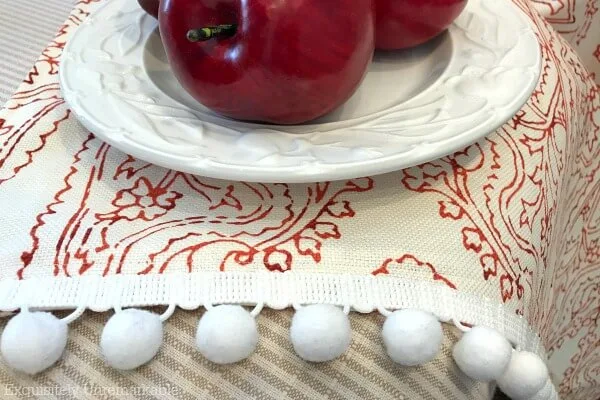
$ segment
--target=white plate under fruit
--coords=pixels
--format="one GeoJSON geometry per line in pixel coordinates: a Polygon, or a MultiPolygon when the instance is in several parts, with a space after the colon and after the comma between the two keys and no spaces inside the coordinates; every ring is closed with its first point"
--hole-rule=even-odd
{"type": "Polygon", "coordinates": [[[510,0],[470,0],[465,10],[445,34],[423,46],[407,51],[376,54],[367,76],[354,96],[339,109],[316,121],[303,125],[279,126],[248,123],[220,117],[192,99],[178,83],[170,70],[157,28],[157,21],[140,9],[135,0],[112,0],[93,13],[77,30],[66,46],[61,60],[60,81],[65,100],[83,125],[101,139],[132,156],[164,167],[199,175],[225,179],[264,182],[309,182],[344,179],[384,173],[423,163],[462,149],[492,132],[512,117],[528,99],[538,81],[541,65],[540,47],[528,19],[510,0]]]}

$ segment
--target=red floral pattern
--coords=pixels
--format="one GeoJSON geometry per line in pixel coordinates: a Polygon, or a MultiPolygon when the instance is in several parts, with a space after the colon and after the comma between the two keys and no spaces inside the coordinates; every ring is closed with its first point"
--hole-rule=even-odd
{"type": "Polygon", "coordinates": [[[541,335],[551,354],[551,368],[565,400],[600,398],[600,366],[598,313],[600,300],[600,89],[593,81],[600,57],[598,0],[513,0],[532,20],[540,40],[544,63],[541,79],[529,102],[507,123],[485,139],[457,153],[406,170],[381,176],[301,185],[230,182],[204,178],[160,168],[117,151],[83,130],[62,100],[56,76],[61,51],[73,30],[86,18],[96,1],[81,1],[0,116],[0,203],[7,207],[19,198],[19,211],[0,215],[0,226],[13,240],[1,249],[0,279],[66,276],[132,274],[238,270],[289,273],[301,271],[405,277],[433,282],[494,299],[526,317],[541,335]],[[551,26],[531,7],[531,3],[549,19],[551,26]]]}
{"type": "Polygon", "coordinates": [[[453,289],[457,289],[456,285],[448,279],[440,274],[434,266],[430,263],[418,260],[415,256],[409,254],[405,254],[397,259],[389,258],[384,261],[381,266],[371,273],[375,276],[383,274],[388,275],[390,274],[390,269],[396,264],[401,267],[408,263],[408,267],[418,266],[427,269],[431,274],[433,280],[442,282],[449,287],[453,289]]]}
{"type": "Polygon", "coordinates": [[[548,21],[552,24],[554,28],[576,48],[580,56],[596,80],[600,85],[600,24],[597,22],[600,15],[600,0],[530,0],[548,21]]]}
{"type": "Polygon", "coordinates": [[[154,187],[147,177],[141,176],[134,182],[132,187],[118,191],[115,198],[112,203],[116,208],[116,210],[103,214],[96,214],[96,221],[108,220],[114,222],[121,220],[133,221],[137,219],[141,219],[145,221],[152,221],[158,217],[163,216],[170,210],[174,209],[176,205],[176,200],[184,196],[176,191],[170,191],[165,186],[160,183],[154,187]]]}
{"type": "Polygon", "coordinates": [[[192,272],[199,259],[209,259],[222,270],[239,266],[261,265],[271,271],[286,271],[292,269],[295,255],[309,257],[317,264],[321,259],[321,248],[324,241],[342,238],[336,220],[353,217],[355,213],[348,199],[354,194],[373,189],[373,180],[369,178],[352,180],[344,183],[319,183],[311,185],[271,185],[227,182],[206,179],[156,167],[125,155],[89,136],[75,155],[63,187],[54,195],[54,200],[38,218],[31,230],[32,246],[20,256],[23,263],[17,274],[22,278],[40,250],[44,254],[55,251],[53,274],[71,276],[86,273],[162,273],[175,264],[192,272]],[[41,240],[43,230],[54,215],[58,206],[72,201],[75,207],[56,243],[41,240]],[[105,192],[104,181],[118,188],[111,200],[98,202],[105,192]]]}

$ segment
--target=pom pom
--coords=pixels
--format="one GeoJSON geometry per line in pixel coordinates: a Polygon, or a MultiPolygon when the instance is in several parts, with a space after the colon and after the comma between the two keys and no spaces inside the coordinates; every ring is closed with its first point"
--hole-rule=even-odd
{"type": "Polygon", "coordinates": [[[304,360],[312,362],[323,362],[330,361],[342,355],[349,347],[351,340],[351,329],[349,320],[346,314],[339,308],[332,305],[318,304],[304,307],[298,310],[293,317],[290,330],[290,337],[295,351],[304,360]]]}
{"type": "Polygon", "coordinates": [[[527,399],[528,400],[551,400],[553,395],[554,389],[554,387],[551,380],[549,379],[548,379],[545,384],[543,388],[537,393],[533,396],[527,399]]]}
{"type": "Polygon", "coordinates": [[[68,333],[67,324],[50,313],[44,312],[31,312],[25,311],[18,314],[8,322],[3,332],[0,345],[0,350],[7,365],[13,369],[33,375],[47,369],[59,360],[63,353],[67,343],[68,333]]]}
{"type": "Polygon", "coordinates": [[[438,354],[443,338],[443,333],[441,324],[433,314],[417,310],[406,309],[393,312],[386,320],[383,326],[382,332],[383,340],[389,356],[394,362],[406,366],[415,366],[423,364],[432,360],[438,354]]]}
{"type": "Polygon", "coordinates": [[[515,400],[526,400],[535,395],[542,390],[549,379],[549,373],[546,365],[536,354],[522,351],[520,352],[514,352],[508,367],[502,376],[497,381],[498,387],[508,396],[515,400]]]}
{"type": "Polygon", "coordinates": [[[234,305],[222,305],[207,310],[199,321],[196,336],[196,345],[199,352],[211,362],[219,364],[230,364],[244,360],[253,353],[258,343],[259,336],[256,321],[247,310],[240,306],[234,305]]]}
{"type": "Polygon", "coordinates": [[[475,380],[483,382],[487,382],[498,379],[504,372],[508,366],[512,353],[512,348],[510,344],[501,334],[494,330],[483,326],[476,326],[464,334],[457,344],[453,348],[453,357],[457,365],[466,375],[475,380]]]}
{"type": "Polygon", "coordinates": [[[159,315],[145,310],[135,309],[126,309],[114,314],[107,322],[102,332],[100,343],[101,351],[107,364],[116,369],[123,370],[132,370],[152,360],[158,352],[162,344],[163,338],[163,326],[159,315]]]}

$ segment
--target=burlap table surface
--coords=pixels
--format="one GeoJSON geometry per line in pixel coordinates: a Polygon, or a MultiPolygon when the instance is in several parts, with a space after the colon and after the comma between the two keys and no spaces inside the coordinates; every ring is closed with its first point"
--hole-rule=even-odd
{"type": "MultiPolygon", "coordinates": [[[[62,49],[69,36],[97,5],[95,1],[81,1],[0,113],[0,136],[5,138],[0,155],[0,225],[3,232],[0,273],[4,308],[13,308],[14,295],[30,281],[49,290],[26,294],[35,306],[73,300],[59,293],[65,280],[87,282],[126,280],[144,288],[163,284],[161,276],[229,274],[301,276],[303,282],[366,276],[408,283],[402,295],[430,297],[436,288],[459,292],[491,304],[501,304],[509,315],[522,315],[541,342],[527,338],[523,326],[512,327],[531,346],[549,354],[552,376],[564,399],[590,399],[600,397],[597,310],[600,303],[595,285],[598,281],[599,153],[600,102],[593,74],[599,72],[600,19],[597,1],[513,1],[530,17],[540,40],[544,57],[543,74],[533,96],[518,114],[487,138],[457,154],[396,173],[341,182],[300,185],[257,185],[192,177],[150,165],[112,149],[85,132],[61,99],[56,75],[62,49]]],[[[460,333],[446,326],[444,348],[436,360],[418,368],[399,368],[389,361],[380,343],[381,315],[352,313],[353,339],[350,351],[340,359],[323,366],[308,365],[295,356],[287,336],[292,311],[265,310],[259,318],[261,341],[255,355],[239,365],[217,368],[203,360],[193,348],[194,327],[202,311],[178,311],[167,323],[164,347],[156,359],[142,369],[122,375],[105,366],[97,350],[100,331],[111,312],[87,313],[73,324],[66,354],[56,367],[31,379],[1,368],[0,377],[6,395],[47,398],[230,398],[374,398],[445,399],[490,398],[492,388],[469,380],[454,366],[449,352],[460,333]]],[[[115,295],[107,294],[91,308],[108,309],[115,295]]]]}

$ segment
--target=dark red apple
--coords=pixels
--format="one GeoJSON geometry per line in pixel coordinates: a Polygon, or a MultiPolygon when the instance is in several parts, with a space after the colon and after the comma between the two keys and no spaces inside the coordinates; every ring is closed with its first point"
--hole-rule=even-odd
{"type": "Polygon", "coordinates": [[[443,33],[461,13],[467,4],[467,0],[375,0],[377,8],[376,35],[376,48],[386,50],[393,50],[413,47],[424,43],[443,33]]]}
{"type": "Polygon", "coordinates": [[[160,0],[138,0],[139,6],[143,9],[149,14],[155,17],[155,18],[159,18],[158,17],[159,6],[160,0]]]}
{"type": "Polygon", "coordinates": [[[344,103],[355,91],[360,84],[372,59],[374,44],[375,4],[372,0],[162,0],[159,15],[159,25],[163,42],[172,71],[185,90],[206,107],[222,115],[241,120],[288,124],[304,123],[324,115],[344,103]]]}

